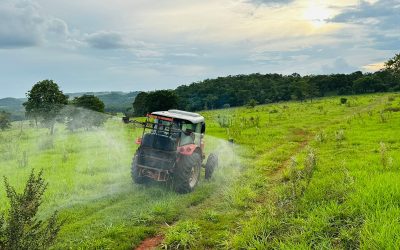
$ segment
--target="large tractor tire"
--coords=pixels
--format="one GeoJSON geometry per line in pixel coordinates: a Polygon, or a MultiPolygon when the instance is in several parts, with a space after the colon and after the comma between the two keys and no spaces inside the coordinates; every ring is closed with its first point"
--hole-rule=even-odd
{"type": "Polygon", "coordinates": [[[211,179],[213,173],[215,169],[218,165],[218,156],[216,154],[212,153],[208,156],[207,161],[205,167],[205,179],[207,180],[211,179]]]}
{"type": "Polygon", "coordinates": [[[140,174],[137,161],[138,155],[137,157],[136,153],[132,161],[131,172],[131,176],[134,183],[139,184],[143,184],[148,182],[149,180],[149,178],[147,177],[140,176],[140,174]]]}
{"type": "Polygon", "coordinates": [[[180,159],[177,163],[176,167],[173,174],[173,186],[176,192],[181,193],[187,193],[192,192],[198,183],[200,178],[201,166],[201,157],[199,153],[195,152],[191,155],[182,155],[180,159]]]}

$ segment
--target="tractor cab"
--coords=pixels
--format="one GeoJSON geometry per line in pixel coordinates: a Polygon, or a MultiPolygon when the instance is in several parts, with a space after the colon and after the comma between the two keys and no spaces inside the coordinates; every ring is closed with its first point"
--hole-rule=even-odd
{"type": "Polygon", "coordinates": [[[162,111],[150,113],[152,114],[147,117],[154,118],[154,126],[152,132],[153,133],[169,136],[175,140],[177,147],[183,147],[187,145],[195,145],[201,148],[201,142],[204,136],[205,128],[204,118],[200,114],[177,110],[171,110],[167,111],[162,111]]]}

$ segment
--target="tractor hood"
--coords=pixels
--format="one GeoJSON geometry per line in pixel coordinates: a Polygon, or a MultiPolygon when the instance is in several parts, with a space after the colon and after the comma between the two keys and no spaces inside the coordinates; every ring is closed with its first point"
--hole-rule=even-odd
{"type": "Polygon", "coordinates": [[[199,114],[185,111],[172,109],[174,110],[152,112],[152,115],[160,116],[178,119],[185,120],[189,121],[194,124],[203,123],[204,121],[204,117],[199,114]]]}

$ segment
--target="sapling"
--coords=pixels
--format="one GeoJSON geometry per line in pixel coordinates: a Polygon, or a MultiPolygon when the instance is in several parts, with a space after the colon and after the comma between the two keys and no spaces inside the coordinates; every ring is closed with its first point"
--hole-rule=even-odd
{"type": "Polygon", "coordinates": [[[313,172],[317,164],[317,160],[316,155],[314,149],[310,148],[309,148],[305,161],[305,167],[304,172],[305,170],[305,176],[308,180],[309,181],[312,177],[313,172]]]}

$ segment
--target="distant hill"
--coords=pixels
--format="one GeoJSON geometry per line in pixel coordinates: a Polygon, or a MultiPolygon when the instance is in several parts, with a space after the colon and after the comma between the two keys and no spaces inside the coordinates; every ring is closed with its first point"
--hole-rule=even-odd
{"type": "MultiPolygon", "coordinates": [[[[85,94],[98,96],[105,104],[105,108],[106,112],[123,112],[132,107],[132,103],[139,92],[128,92],[130,93],[122,92],[81,92],[77,93],[66,93],[72,101],[73,98],[81,96],[85,94]]],[[[24,108],[22,104],[26,101],[26,98],[2,98],[0,101],[0,110],[4,110],[12,114],[12,120],[19,120],[24,119],[25,113],[24,108]]]]}
{"type": "Polygon", "coordinates": [[[22,105],[25,100],[26,99],[20,98],[22,99],[12,98],[2,98],[4,99],[0,99],[0,110],[3,110],[8,112],[12,114],[12,119],[15,120],[20,120],[24,119],[25,113],[23,105],[22,105]]]}
{"type": "Polygon", "coordinates": [[[139,92],[129,92],[129,93],[117,91],[111,91],[109,92],[88,92],[70,93],[66,93],[66,95],[68,95],[70,99],[81,96],[85,94],[89,95],[93,95],[99,97],[99,99],[103,101],[105,105],[105,111],[108,112],[123,112],[132,107],[132,104],[135,98],[139,92]]]}
{"type": "Polygon", "coordinates": [[[128,109],[132,108],[132,104],[139,93],[140,92],[131,92],[127,93],[121,92],[109,92],[111,93],[103,94],[93,94],[99,97],[105,104],[105,108],[106,112],[123,112],[127,110],[128,109]]]}

